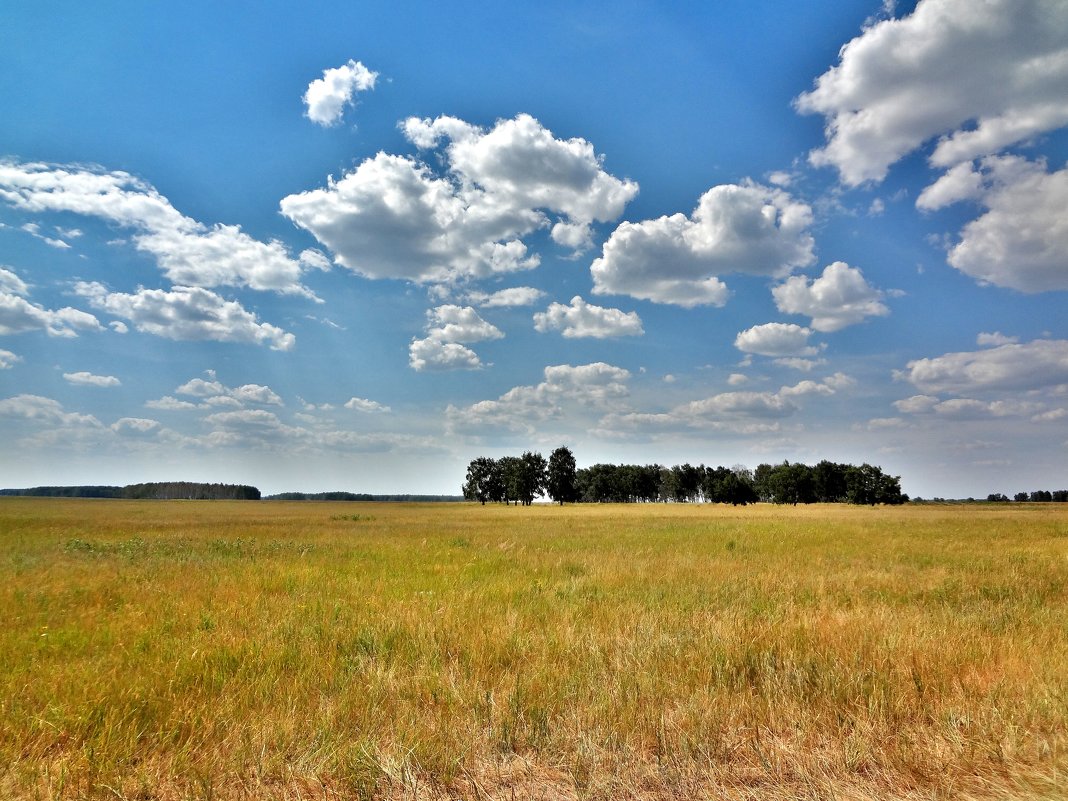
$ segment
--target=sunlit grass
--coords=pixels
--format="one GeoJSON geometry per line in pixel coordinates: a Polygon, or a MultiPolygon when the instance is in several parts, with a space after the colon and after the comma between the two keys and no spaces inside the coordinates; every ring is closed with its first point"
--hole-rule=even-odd
{"type": "Polygon", "coordinates": [[[453,505],[7,500],[0,501],[0,798],[718,798],[1068,798],[1068,510],[1059,505],[890,508],[651,506],[508,507],[453,505]]]}

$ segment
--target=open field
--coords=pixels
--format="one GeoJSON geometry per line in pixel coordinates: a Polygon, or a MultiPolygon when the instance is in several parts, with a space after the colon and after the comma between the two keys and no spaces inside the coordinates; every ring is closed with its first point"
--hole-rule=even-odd
{"type": "Polygon", "coordinates": [[[1068,509],[1066,505],[746,508],[680,505],[548,507],[294,503],[85,501],[8,498],[0,500],[0,799],[301,799],[1068,798],[1068,509]]]}

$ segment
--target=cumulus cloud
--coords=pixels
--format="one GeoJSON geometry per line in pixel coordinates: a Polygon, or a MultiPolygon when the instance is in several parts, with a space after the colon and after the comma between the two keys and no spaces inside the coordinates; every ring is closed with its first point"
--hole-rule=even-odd
{"type": "Polygon", "coordinates": [[[767,323],[746,329],[737,335],[734,343],[735,347],[744,352],[774,357],[813,356],[819,352],[819,347],[808,345],[808,340],[813,332],[811,329],[794,324],[776,323],[767,323]]]}
{"type": "Polygon", "coordinates": [[[804,276],[793,276],[771,290],[777,307],[782,313],[809,315],[812,319],[810,326],[817,331],[832,332],[863,321],[866,317],[887,315],[890,311],[881,301],[883,293],[869,285],[860,270],[842,262],[834,262],[826,267],[819,278],[811,279],[804,276]]]}
{"type": "Polygon", "coordinates": [[[67,338],[77,337],[80,331],[101,331],[103,327],[94,315],[67,306],[57,310],[49,310],[18,295],[0,292],[0,335],[8,335],[43,330],[48,336],[67,338]]]}
{"type": "Polygon", "coordinates": [[[1068,46],[1068,6],[1058,0],[991,0],[979,4],[968,0],[922,0],[910,16],[877,22],[842,48],[838,64],[817,79],[814,89],[796,99],[798,111],[823,115],[826,121],[826,146],[809,154],[812,164],[834,166],[847,185],[883,180],[889,166],[935,137],[940,137],[929,159],[934,166],[949,168],[1068,124],[1068,46]]]}
{"type": "Polygon", "coordinates": [[[737,434],[767,433],[778,429],[778,421],[796,414],[801,408],[800,399],[811,395],[830,396],[854,383],[848,376],[838,373],[819,382],[806,380],[794,385],[784,385],[777,391],[728,391],[676,406],[668,412],[635,412],[606,415],[601,422],[601,430],[660,431],[696,429],[721,430],[737,434]]]}
{"type": "Polygon", "coordinates": [[[546,311],[534,314],[535,329],[540,332],[558,331],[566,338],[607,338],[625,336],[639,336],[644,334],[641,319],[636,312],[626,313],[618,309],[601,307],[589,304],[579,296],[574,296],[569,305],[553,302],[546,311]]]}
{"type": "MultiPolygon", "coordinates": [[[[175,389],[176,394],[185,395],[202,399],[203,404],[200,408],[207,406],[227,406],[242,407],[248,404],[284,406],[281,397],[268,386],[248,383],[237,387],[230,387],[219,381],[214,370],[206,370],[205,374],[207,378],[193,378],[175,389]]],[[[187,408],[197,408],[194,404],[178,401],[168,396],[155,403],[164,404],[153,407],[174,409],[187,408]]]]}
{"type": "Polygon", "coordinates": [[[0,267],[0,292],[8,294],[24,296],[28,294],[29,290],[28,285],[14,272],[5,268],[0,267]]]}
{"type": "Polygon", "coordinates": [[[159,399],[147,401],[144,405],[148,408],[157,410],[172,411],[189,410],[198,408],[196,404],[169,396],[165,396],[159,399]]]}
{"type": "Polygon", "coordinates": [[[390,407],[382,404],[376,401],[357,397],[353,397],[344,404],[344,408],[365,413],[387,413],[391,411],[390,407]]]}
{"type": "Polygon", "coordinates": [[[507,288],[491,293],[472,291],[466,294],[466,301],[484,308],[505,307],[515,307],[530,306],[542,299],[546,293],[541,290],[531,287],[522,286],[507,288]]]}
{"type": "Polygon", "coordinates": [[[691,216],[679,213],[637,223],[625,222],[619,225],[603,246],[602,255],[591,264],[595,294],[623,294],[642,299],[690,308],[700,305],[724,306],[730,292],[717,276],[734,273],[780,277],[814,262],[812,236],[807,232],[812,220],[811,209],[780,189],[771,188],[749,181],[739,185],[718,185],[705,192],[691,216]]]}
{"type": "Polygon", "coordinates": [[[826,364],[826,359],[813,359],[797,357],[784,357],[775,359],[773,363],[786,367],[804,372],[810,372],[817,367],[826,364]]]}
{"type": "Polygon", "coordinates": [[[14,364],[22,361],[21,357],[11,351],[0,349],[0,369],[10,369],[14,364]]]}
{"type": "Polygon", "coordinates": [[[21,394],[0,401],[0,416],[19,418],[52,425],[99,428],[103,425],[94,416],[65,411],[63,406],[56,400],[32,394],[21,394]]]}
{"type": "Polygon", "coordinates": [[[163,428],[159,422],[151,419],[141,418],[123,417],[118,420],[109,427],[118,434],[127,435],[140,436],[157,433],[163,428]]]}
{"type": "Polygon", "coordinates": [[[1018,337],[1004,335],[1000,332],[994,332],[990,333],[982,332],[977,335],[977,343],[980,347],[991,346],[997,346],[1018,343],[1019,339],[1018,337]]]}
{"type": "Polygon", "coordinates": [[[80,371],[71,373],[64,373],[63,377],[68,383],[81,386],[110,387],[116,387],[121,385],[121,381],[116,376],[108,376],[96,375],[86,371],[80,371]]]}
{"type": "Polygon", "coordinates": [[[15,207],[30,212],[64,212],[97,218],[118,226],[135,230],[133,241],[138,249],[152,255],[167,278],[177,284],[200,287],[237,286],[315,297],[300,281],[303,265],[290,257],[284,245],[277,241],[261,242],[244,233],[237,225],[208,226],[181,214],[154,187],[126,172],[97,170],[84,167],[0,161],[0,198],[15,207]]]}
{"type": "Polygon", "coordinates": [[[477,369],[483,366],[478,354],[464,345],[503,338],[503,332],[482,318],[472,306],[462,307],[450,304],[446,304],[427,311],[426,337],[413,339],[409,348],[409,364],[415,371],[434,370],[477,369]]]}
{"type": "Polygon", "coordinates": [[[628,394],[629,371],[602,362],[583,365],[555,365],[544,368],[544,380],[536,385],[515,387],[494,400],[483,401],[461,408],[450,405],[446,411],[447,425],[451,431],[480,434],[491,428],[534,433],[537,423],[562,417],[567,409],[576,418],[581,415],[581,409],[606,410],[628,394]]]}
{"type": "Polygon", "coordinates": [[[406,120],[401,126],[406,137],[420,149],[431,150],[442,171],[412,157],[379,153],[339,179],[330,178],[326,187],[288,196],[281,201],[281,212],[331,250],[337,263],[368,278],[395,278],[430,284],[530,269],[540,264],[521,239],[533,231],[562,223],[556,239],[572,246],[579,239],[574,230],[618,218],[639,187],[606,173],[591,144],[583,139],[558,140],[532,116],[522,114],[511,120],[501,120],[489,131],[451,117],[406,120]]]}
{"type": "Polygon", "coordinates": [[[336,68],[330,68],[323,71],[323,77],[312,81],[307,88],[303,101],[307,108],[306,115],[312,122],[325,127],[336,125],[341,120],[345,107],[355,105],[355,93],[373,89],[379,73],[369,70],[360,62],[351,59],[345,64],[336,68]]]}
{"type": "Polygon", "coordinates": [[[926,190],[916,202],[921,209],[935,209],[960,200],[975,200],[987,211],[961,229],[959,242],[950,249],[948,260],[952,266],[982,283],[1006,287],[1029,293],[1068,289],[1068,217],[1063,213],[1068,204],[1068,168],[1050,173],[1043,162],[1034,162],[1014,156],[984,158],[977,166],[971,163],[962,164],[926,190]],[[954,178],[954,185],[947,188],[943,183],[955,173],[967,174],[973,181],[954,178]]]}
{"type": "Polygon", "coordinates": [[[471,370],[480,369],[483,365],[477,353],[466,346],[456,343],[447,343],[429,338],[425,339],[413,339],[409,347],[409,363],[411,368],[416,371],[439,370],[471,370]]]}
{"type": "Polygon", "coordinates": [[[215,293],[202,288],[177,286],[168,291],[160,289],[153,290],[140,288],[135,293],[114,293],[98,282],[78,282],[75,287],[76,293],[86,298],[93,307],[130,321],[137,330],[174,340],[208,340],[249,344],[267,345],[273,350],[289,351],[295,343],[295,336],[274,325],[260,322],[255,314],[248,311],[235,301],[227,301],[215,293]]]}
{"type": "Polygon", "coordinates": [[[1068,383],[1068,340],[1036,340],[1026,344],[1007,344],[979,351],[947,353],[941,356],[910,361],[905,370],[896,372],[895,377],[908,381],[927,394],[949,393],[965,395],[988,391],[1024,391],[1054,387],[1068,383]]]}

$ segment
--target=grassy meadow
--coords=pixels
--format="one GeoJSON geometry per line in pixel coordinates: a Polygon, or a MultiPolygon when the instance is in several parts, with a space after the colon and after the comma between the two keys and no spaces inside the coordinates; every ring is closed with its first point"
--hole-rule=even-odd
{"type": "Polygon", "coordinates": [[[909,506],[892,508],[659,505],[550,507],[336,503],[105,501],[5,498],[0,499],[0,798],[7,799],[626,799],[949,799],[1068,798],[1068,504],[909,506]]]}

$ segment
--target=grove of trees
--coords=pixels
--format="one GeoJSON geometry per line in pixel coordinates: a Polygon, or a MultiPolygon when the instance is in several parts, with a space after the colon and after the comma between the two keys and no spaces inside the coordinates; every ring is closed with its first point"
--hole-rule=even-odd
{"type": "Polygon", "coordinates": [[[824,460],[812,467],[801,463],[761,464],[753,472],[738,464],[730,468],[685,464],[668,467],[657,464],[639,465],[598,464],[578,470],[573,453],[564,446],[553,451],[547,462],[539,453],[525,452],[522,456],[478,457],[470,462],[462,489],[464,497],[484,504],[488,502],[530,505],[535,497],[547,494],[555,503],[576,502],[650,503],[655,502],[699,502],[743,505],[760,501],[784,504],[836,502],[871,505],[905,503],[909,497],[901,492],[899,477],[887,475],[878,466],[840,464],[824,460]]]}

